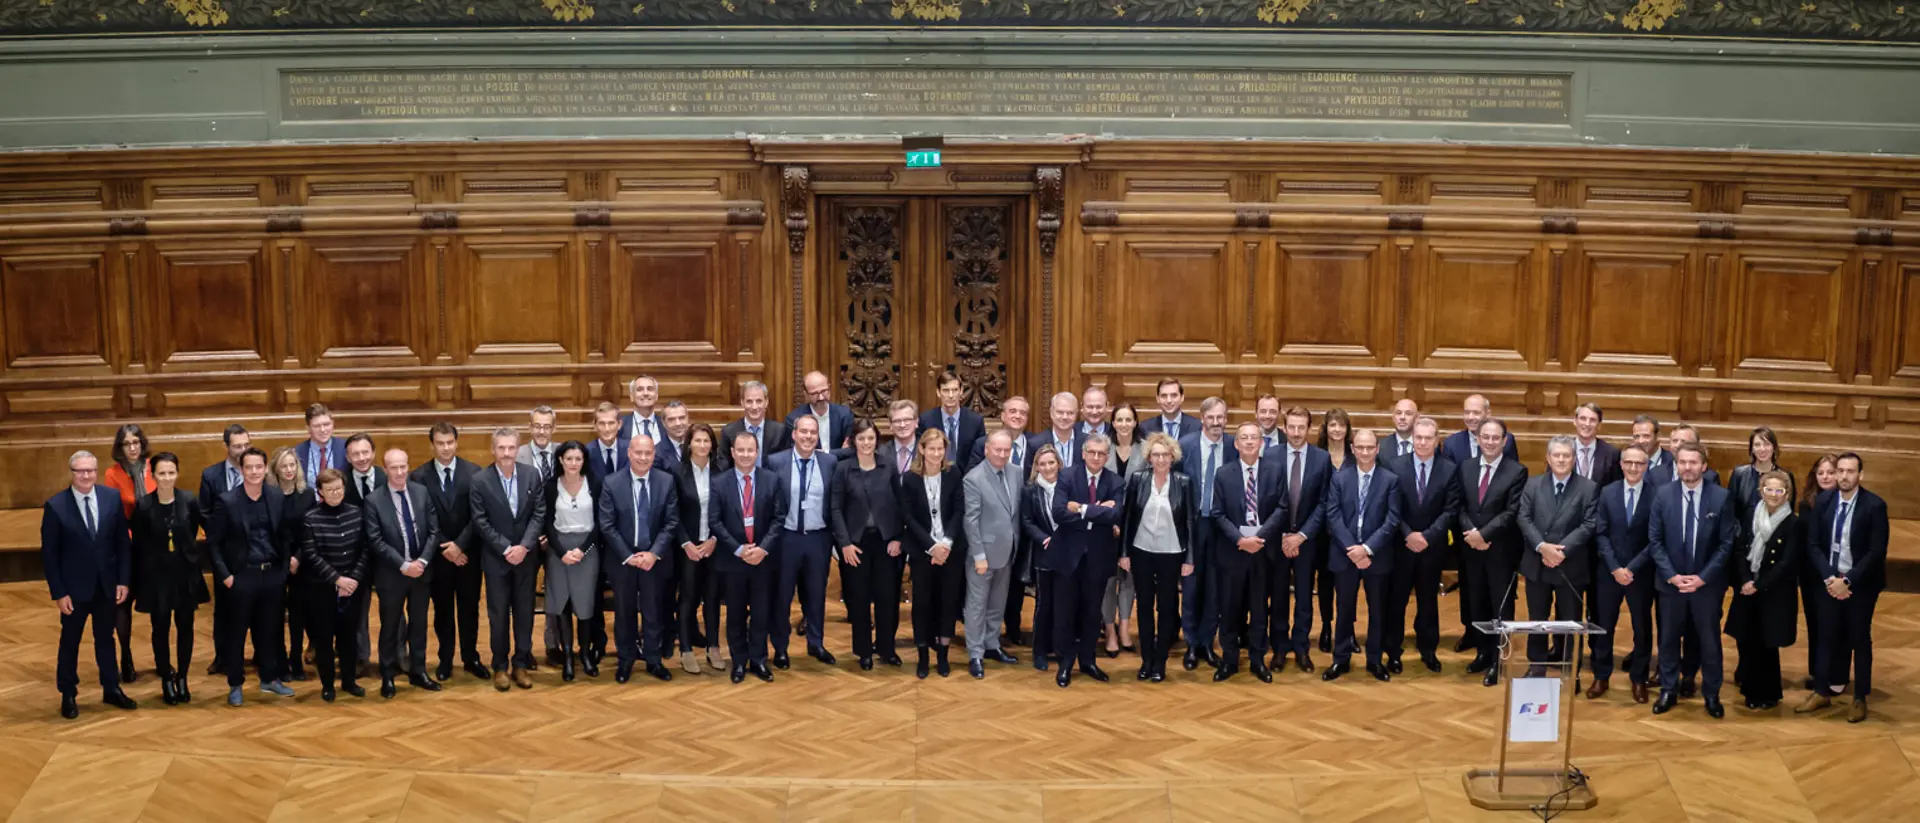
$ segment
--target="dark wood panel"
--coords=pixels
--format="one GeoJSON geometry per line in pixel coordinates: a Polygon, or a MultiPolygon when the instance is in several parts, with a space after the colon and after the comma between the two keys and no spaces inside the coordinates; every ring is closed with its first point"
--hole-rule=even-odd
{"type": "Polygon", "coordinates": [[[1584,248],[1585,287],[1574,304],[1581,307],[1580,318],[1587,344],[1572,360],[1581,365],[1606,366],[1634,366],[1678,368],[1681,356],[1682,317],[1690,256],[1684,248],[1667,250],[1638,246],[1584,248]]]}
{"type": "Polygon", "coordinates": [[[318,338],[316,348],[321,359],[353,361],[358,358],[400,358],[402,362],[423,363],[427,357],[420,327],[420,284],[417,279],[414,244],[370,244],[323,241],[310,244],[306,276],[316,299],[310,303],[297,301],[313,310],[298,313],[314,322],[318,338]]]}
{"type": "Polygon", "coordinates": [[[1175,239],[1145,238],[1128,240],[1123,248],[1115,292],[1095,297],[1106,305],[1095,306],[1100,311],[1111,305],[1120,339],[1119,352],[1130,359],[1164,356],[1221,359],[1238,347],[1234,345],[1231,300],[1236,290],[1232,271],[1234,245],[1223,239],[1175,239]]]}
{"type": "Polygon", "coordinates": [[[1324,244],[1280,242],[1277,246],[1279,251],[1280,325],[1280,355],[1375,355],[1375,275],[1380,249],[1379,244],[1324,244]]]}
{"type": "Polygon", "coordinates": [[[93,250],[74,253],[16,254],[0,255],[0,305],[4,305],[5,368],[10,369],[49,369],[108,365],[108,328],[112,321],[103,252],[93,250]]]}
{"type": "Polygon", "coordinates": [[[720,265],[720,245],[715,241],[623,240],[618,244],[614,304],[624,310],[617,314],[615,348],[627,354],[717,354],[721,348],[720,297],[724,290],[720,265]]]}
{"type": "Polygon", "coordinates": [[[1894,327],[1898,330],[1896,363],[1894,369],[1900,376],[1908,378],[1920,378],[1920,260],[1904,259],[1891,271],[1895,277],[1900,297],[1896,303],[1898,324],[1894,327]]]}
{"type": "Polygon", "coordinates": [[[1832,256],[1751,254],[1740,256],[1738,298],[1732,310],[1734,348],[1730,362],[1735,368],[1809,371],[1837,376],[1843,349],[1841,300],[1846,259],[1832,256]]]}
{"type": "Polygon", "coordinates": [[[1529,326],[1534,314],[1531,298],[1534,251],[1532,246],[1433,242],[1430,246],[1422,310],[1427,331],[1425,355],[1436,358],[1468,358],[1523,362],[1531,358],[1529,326]]]}
{"type": "Polygon", "coordinates": [[[266,364],[273,341],[270,333],[292,317],[292,304],[285,304],[281,322],[276,324],[268,306],[270,287],[262,248],[256,243],[174,243],[156,244],[157,288],[152,291],[159,306],[157,337],[161,363],[168,367],[223,367],[245,364],[266,364]]]}
{"type": "Polygon", "coordinates": [[[571,288],[575,268],[570,261],[571,244],[562,238],[492,238],[465,240],[466,261],[467,351],[470,356],[565,356],[581,318],[571,288]]]}

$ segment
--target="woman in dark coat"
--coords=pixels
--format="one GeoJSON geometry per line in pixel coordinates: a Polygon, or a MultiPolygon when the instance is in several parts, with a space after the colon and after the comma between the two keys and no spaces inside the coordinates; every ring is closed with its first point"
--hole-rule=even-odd
{"type": "Polygon", "coordinates": [[[1736,550],[1728,560],[1733,567],[1734,596],[1724,631],[1736,639],[1740,665],[1740,688],[1748,709],[1765,711],[1777,707],[1782,697],[1779,648],[1794,644],[1798,617],[1796,584],[1805,538],[1790,497],[1791,476],[1776,470],[1762,475],[1759,485],[1760,504],[1739,514],[1736,550]]]}
{"type": "Polygon", "coordinates": [[[190,700],[185,674],[191,662],[194,636],[194,618],[198,605],[209,601],[209,593],[201,567],[201,548],[195,537],[200,524],[200,509],[193,494],[176,487],[179,476],[178,457],[169,451],[153,455],[146,473],[155,480],[155,490],[139,498],[130,524],[136,573],[135,609],[150,615],[152,647],[165,703],[172,705],[190,700]],[[177,641],[177,657],[169,663],[169,630],[177,641]]]}
{"type": "Polygon", "coordinates": [[[550,622],[555,620],[562,653],[561,673],[563,681],[574,682],[577,664],[590,677],[598,677],[598,667],[593,658],[575,650],[576,636],[582,649],[589,644],[591,626],[600,622],[596,596],[601,587],[601,557],[598,551],[600,529],[596,523],[596,503],[601,493],[602,480],[586,469],[586,446],[577,440],[568,440],[554,452],[555,474],[544,486],[546,509],[542,532],[547,545],[545,607],[550,622]]]}
{"type": "Polygon", "coordinates": [[[1027,573],[1035,588],[1032,640],[1033,664],[1037,670],[1048,671],[1054,630],[1052,613],[1053,601],[1051,575],[1046,574],[1045,551],[1057,527],[1052,518],[1052,503],[1060,468],[1057,450],[1050,443],[1034,451],[1031,461],[1034,471],[1032,479],[1025,490],[1021,513],[1023,535],[1029,544],[1030,566],[1027,573]]]}
{"type": "MultiPolygon", "coordinates": [[[[1749,441],[1749,463],[1735,468],[1729,477],[1727,483],[1729,504],[1738,511],[1749,512],[1761,502],[1759,490],[1760,479],[1768,473],[1779,468],[1777,461],[1780,449],[1777,435],[1768,427],[1762,426],[1751,430],[1749,441]]],[[[1797,500],[1797,490],[1789,473],[1788,491],[1790,504],[1797,500]]]]}
{"type": "Polygon", "coordinates": [[[1155,432],[1139,447],[1147,453],[1149,470],[1129,475],[1125,493],[1121,569],[1136,578],[1142,662],[1136,679],[1163,682],[1169,650],[1181,627],[1179,597],[1183,577],[1193,573],[1193,534],[1198,528],[1194,514],[1198,502],[1190,478],[1171,469],[1181,458],[1179,444],[1163,433],[1155,432]]]}
{"type": "Polygon", "coordinates": [[[938,428],[923,430],[908,473],[900,477],[896,490],[905,528],[903,551],[909,556],[912,584],[911,618],[918,659],[915,677],[924,678],[929,674],[929,648],[937,658],[937,671],[942,678],[950,675],[949,650],[965,597],[964,559],[966,555],[961,468],[947,459],[947,440],[938,428]]]}
{"type": "Polygon", "coordinates": [[[829,523],[837,547],[843,594],[853,627],[853,647],[861,670],[872,670],[876,657],[884,664],[897,667],[903,664],[895,649],[900,607],[902,532],[896,488],[898,481],[892,461],[876,458],[878,432],[867,418],[857,418],[850,428],[854,454],[835,465],[829,503],[829,523]]]}
{"type": "MultiPolygon", "coordinates": [[[[1805,546],[1820,546],[1826,535],[1813,534],[1820,528],[1812,513],[1820,497],[1837,487],[1837,453],[1826,453],[1817,458],[1811,467],[1801,492],[1797,512],[1805,537],[1805,546]]],[[[1807,633],[1806,639],[1808,676],[1803,687],[1810,691],[1813,687],[1813,671],[1819,656],[1821,640],[1817,609],[1809,607],[1806,611],[1807,633]]],[[[1799,571],[1802,602],[1812,604],[1825,594],[1825,587],[1810,559],[1803,556],[1799,571]]],[[[1845,687],[1852,673],[1848,671],[1836,672],[1831,684],[1836,690],[1845,687]]]]}

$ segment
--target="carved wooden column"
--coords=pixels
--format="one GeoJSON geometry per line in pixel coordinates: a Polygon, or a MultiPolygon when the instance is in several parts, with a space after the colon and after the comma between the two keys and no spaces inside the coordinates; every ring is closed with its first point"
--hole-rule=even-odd
{"type": "Polygon", "coordinates": [[[803,377],[805,370],[805,256],[811,196],[809,167],[801,165],[789,165],[782,168],[782,203],[789,248],[790,292],[792,329],[792,387],[795,403],[802,402],[804,398],[803,377]]]}
{"type": "Polygon", "coordinates": [[[1042,166],[1035,169],[1037,192],[1036,222],[1042,266],[1041,331],[1040,398],[1050,397],[1053,392],[1053,378],[1056,300],[1054,278],[1057,244],[1062,224],[1064,201],[1064,168],[1059,166],[1042,166]]]}

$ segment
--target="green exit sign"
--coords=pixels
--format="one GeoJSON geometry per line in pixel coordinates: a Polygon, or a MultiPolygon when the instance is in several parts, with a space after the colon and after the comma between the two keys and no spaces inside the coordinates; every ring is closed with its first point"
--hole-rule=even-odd
{"type": "Polygon", "coordinates": [[[921,150],[910,150],[906,152],[906,168],[936,168],[941,166],[941,151],[937,149],[923,149],[921,150]]]}

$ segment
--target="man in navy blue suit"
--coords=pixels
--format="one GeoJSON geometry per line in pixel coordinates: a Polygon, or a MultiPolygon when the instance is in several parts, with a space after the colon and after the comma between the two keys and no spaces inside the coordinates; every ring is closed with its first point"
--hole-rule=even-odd
{"type": "Polygon", "coordinates": [[[1323,499],[1333,472],[1327,451],[1306,441],[1312,415],[1304,408],[1296,405],[1284,410],[1282,428],[1288,441],[1263,459],[1277,462],[1281,469],[1288,521],[1277,549],[1278,553],[1271,557],[1273,579],[1270,584],[1269,637],[1274,669],[1282,668],[1288,651],[1293,654],[1296,667],[1303,672],[1313,671],[1308,642],[1314,607],[1312,581],[1325,540],[1323,499]]]}
{"type": "MultiPolygon", "coordinates": [[[[1215,561],[1216,529],[1199,529],[1193,535],[1194,572],[1181,579],[1181,618],[1182,632],[1188,648],[1182,665],[1192,671],[1202,659],[1218,669],[1222,662],[1212,648],[1220,620],[1221,601],[1218,592],[1221,586],[1215,561]]],[[[1202,403],[1201,425],[1183,436],[1179,442],[1182,458],[1177,469],[1198,483],[1194,488],[1197,518],[1213,518],[1220,503],[1214,496],[1214,482],[1219,469],[1234,459],[1235,444],[1224,435],[1228,412],[1226,402],[1218,397],[1207,397],[1202,403]]]]}
{"type": "MultiPolygon", "coordinates": [[[[983,454],[984,421],[980,414],[962,405],[965,398],[964,384],[954,372],[948,371],[941,374],[937,381],[937,392],[940,402],[940,407],[928,410],[919,416],[918,429],[938,429],[947,435],[951,460],[969,470],[980,461],[972,459],[978,444],[983,454]]],[[[895,437],[900,436],[896,426],[895,437]]]]}
{"type": "Polygon", "coordinates": [[[789,496],[786,516],[781,522],[767,522],[766,527],[781,532],[777,587],[773,602],[771,633],[774,666],[783,670],[789,668],[788,646],[793,629],[787,618],[795,598],[799,598],[807,635],[808,654],[825,665],[834,665],[837,659],[825,648],[823,636],[826,586],[833,541],[828,528],[827,501],[831,499],[830,484],[835,464],[834,457],[819,446],[818,420],[810,415],[800,415],[793,423],[791,434],[795,448],[767,457],[765,467],[777,478],[789,496]]]}
{"type": "Polygon", "coordinates": [[[635,409],[620,417],[619,437],[624,440],[630,440],[637,436],[645,435],[654,439],[657,445],[666,436],[664,422],[655,408],[659,397],[659,385],[656,379],[647,375],[640,375],[629,383],[630,399],[635,409]]]}
{"type": "Polygon", "coordinates": [[[626,469],[607,476],[596,504],[603,548],[602,563],[615,591],[615,634],[618,659],[616,682],[625,683],[631,676],[636,654],[644,660],[646,673],[661,681],[673,679],[661,661],[670,621],[666,593],[675,581],[673,567],[678,534],[677,484],[673,476],[655,465],[655,448],[651,439],[643,435],[629,441],[626,469]]]}
{"type": "Polygon", "coordinates": [[[1334,575],[1336,610],[1333,662],[1321,677],[1330,682],[1350,671],[1350,658],[1356,644],[1354,634],[1358,590],[1364,578],[1370,617],[1365,651],[1367,672],[1382,682],[1390,680],[1382,644],[1394,556],[1393,538],[1397,535],[1400,519],[1400,504],[1397,475],[1378,466],[1379,439],[1371,429],[1355,429],[1350,440],[1354,461],[1334,475],[1324,503],[1329,542],[1329,566],[1334,575]]]}
{"type": "Polygon", "coordinates": [[[819,425],[818,449],[825,452],[831,452],[848,447],[853,418],[852,410],[844,405],[831,402],[832,383],[823,372],[811,371],[803,377],[803,387],[809,401],[794,409],[784,420],[790,431],[798,419],[804,416],[814,417],[819,425]]]}
{"type": "Polygon", "coordinates": [[[623,433],[624,429],[617,406],[610,402],[601,402],[594,411],[593,424],[596,437],[587,443],[587,474],[603,479],[626,467],[626,456],[629,440],[623,433]]]}
{"type": "Polygon", "coordinates": [[[1145,436],[1152,433],[1166,433],[1178,442],[1199,430],[1202,421],[1181,410],[1185,395],[1183,384],[1177,378],[1161,378],[1156,387],[1156,401],[1161,413],[1140,421],[1136,441],[1144,441],[1145,436]]]}
{"type": "Polygon", "coordinates": [[[1400,479],[1401,524],[1394,557],[1393,589],[1388,598],[1388,613],[1368,620],[1386,622],[1387,634],[1383,639],[1389,674],[1400,674],[1409,599],[1419,607],[1414,622],[1415,644],[1423,665],[1432,673],[1442,671],[1437,652],[1439,637],[1438,597],[1448,531],[1461,505],[1457,466],[1439,455],[1439,423],[1431,417],[1418,417],[1412,428],[1413,451],[1387,465],[1400,479]]]}
{"type": "Polygon", "coordinates": [[[1808,554],[1823,588],[1809,606],[1819,610],[1818,625],[1823,637],[1813,672],[1814,688],[1796,712],[1805,713],[1829,707],[1835,679],[1845,683],[1848,669],[1846,654],[1851,650],[1854,697],[1847,720],[1855,724],[1867,718],[1867,700],[1871,693],[1872,648],[1871,625],[1877,600],[1884,587],[1889,535],[1888,509],[1882,498],[1859,485],[1864,462],[1857,453],[1842,453],[1835,461],[1836,489],[1821,495],[1814,510],[1808,554]]]}
{"type": "Polygon", "coordinates": [[[56,682],[62,697],[61,716],[70,720],[77,717],[77,661],[81,636],[91,618],[96,663],[103,692],[102,703],[124,709],[135,709],[137,704],[120,689],[113,634],[117,604],[128,600],[131,571],[131,552],[128,528],[117,493],[98,491],[98,458],[85,450],[70,456],[71,487],[51,497],[44,505],[41,527],[43,565],[51,596],[61,613],[56,682]]]}
{"type": "MultiPolygon", "coordinates": [[[[1211,545],[1219,588],[1220,653],[1213,678],[1217,683],[1231,678],[1238,668],[1240,637],[1247,637],[1251,672],[1264,683],[1273,681],[1266,659],[1267,587],[1272,575],[1270,568],[1287,522],[1281,469],[1276,462],[1259,458],[1264,444],[1258,425],[1250,422],[1239,425],[1234,442],[1235,456],[1225,457],[1212,476],[1211,514],[1196,508],[1198,516],[1209,517],[1213,538],[1203,543],[1196,537],[1196,544],[1211,545]]],[[[1195,652],[1189,648],[1185,662],[1190,670],[1196,662],[1195,652]]],[[[1183,460],[1194,460],[1192,452],[1183,452],[1183,460]]]]}
{"type": "Polygon", "coordinates": [[[1082,460],[1060,474],[1053,506],[1053,520],[1059,525],[1048,553],[1049,574],[1054,575],[1054,648],[1061,657],[1055,684],[1063,688],[1070,686],[1072,666],[1077,659],[1081,673],[1105,683],[1109,677],[1095,662],[1095,641],[1101,630],[1101,592],[1117,568],[1119,547],[1117,531],[1124,513],[1119,503],[1125,488],[1117,473],[1105,470],[1112,444],[1103,434],[1086,435],[1082,445],[1082,460]]]}
{"type": "Polygon", "coordinates": [[[320,471],[331,468],[347,473],[349,464],[346,456],[345,441],[333,437],[334,423],[330,410],[324,404],[314,403],[305,410],[305,418],[309,439],[296,446],[296,454],[309,488],[318,488],[317,477],[320,471]]]}
{"type": "Polygon", "coordinates": [[[709,516],[710,532],[716,541],[715,572],[719,576],[726,609],[726,631],[731,659],[730,681],[740,684],[749,672],[762,681],[772,682],[773,676],[767,666],[766,653],[769,621],[789,619],[787,610],[772,610],[778,573],[781,530],[777,527],[786,517],[787,497],[776,474],[758,464],[758,441],[750,432],[741,431],[730,445],[733,470],[713,477],[709,516]]]}
{"type": "Polygon", "coordinates": [[[1620,666],[1627,670],[1635,703],[1648,703],[1648,683],[1653,650],[1652,604],[1655,597],[1654,572],[1648,546],[1648,523],[1650,518],[1653,486],[1646,481],[1649,456],[1641,447],[1630,445],[1620,455],[1622,478],[1601,489],[1596,516],[1595,538],[1601,572],[1591,608],[1592,620],[1606,632],[1591,636],[1593,682],[1586,693],[1590,700],[1605,696],[1614,667],[1614,634],[1624,600],[1632,621],[1632,647],[1620,666]]]}
{"type": "Polygon", "coordinates": [[[1681,632],[1694,633],[1701,641],[1702,694],[1708,714],[1717,719],[1725,714],[1718,695],[1722,681],[1722,659],[1719,635],[1722,602],[1727,583],[1726,566],[1737,527],[1727,509],[1727,490],[1703,480],[1706,462],[1705,450],[1696,443],[1681,444],[1673,457],[1678,479],[1657,489],[1649,524],[1649,547],[1657,572],[1661,692],[1651,711],[1660,715],[1672,709],[1678,698],[1681,663],[1681,632]]]}

